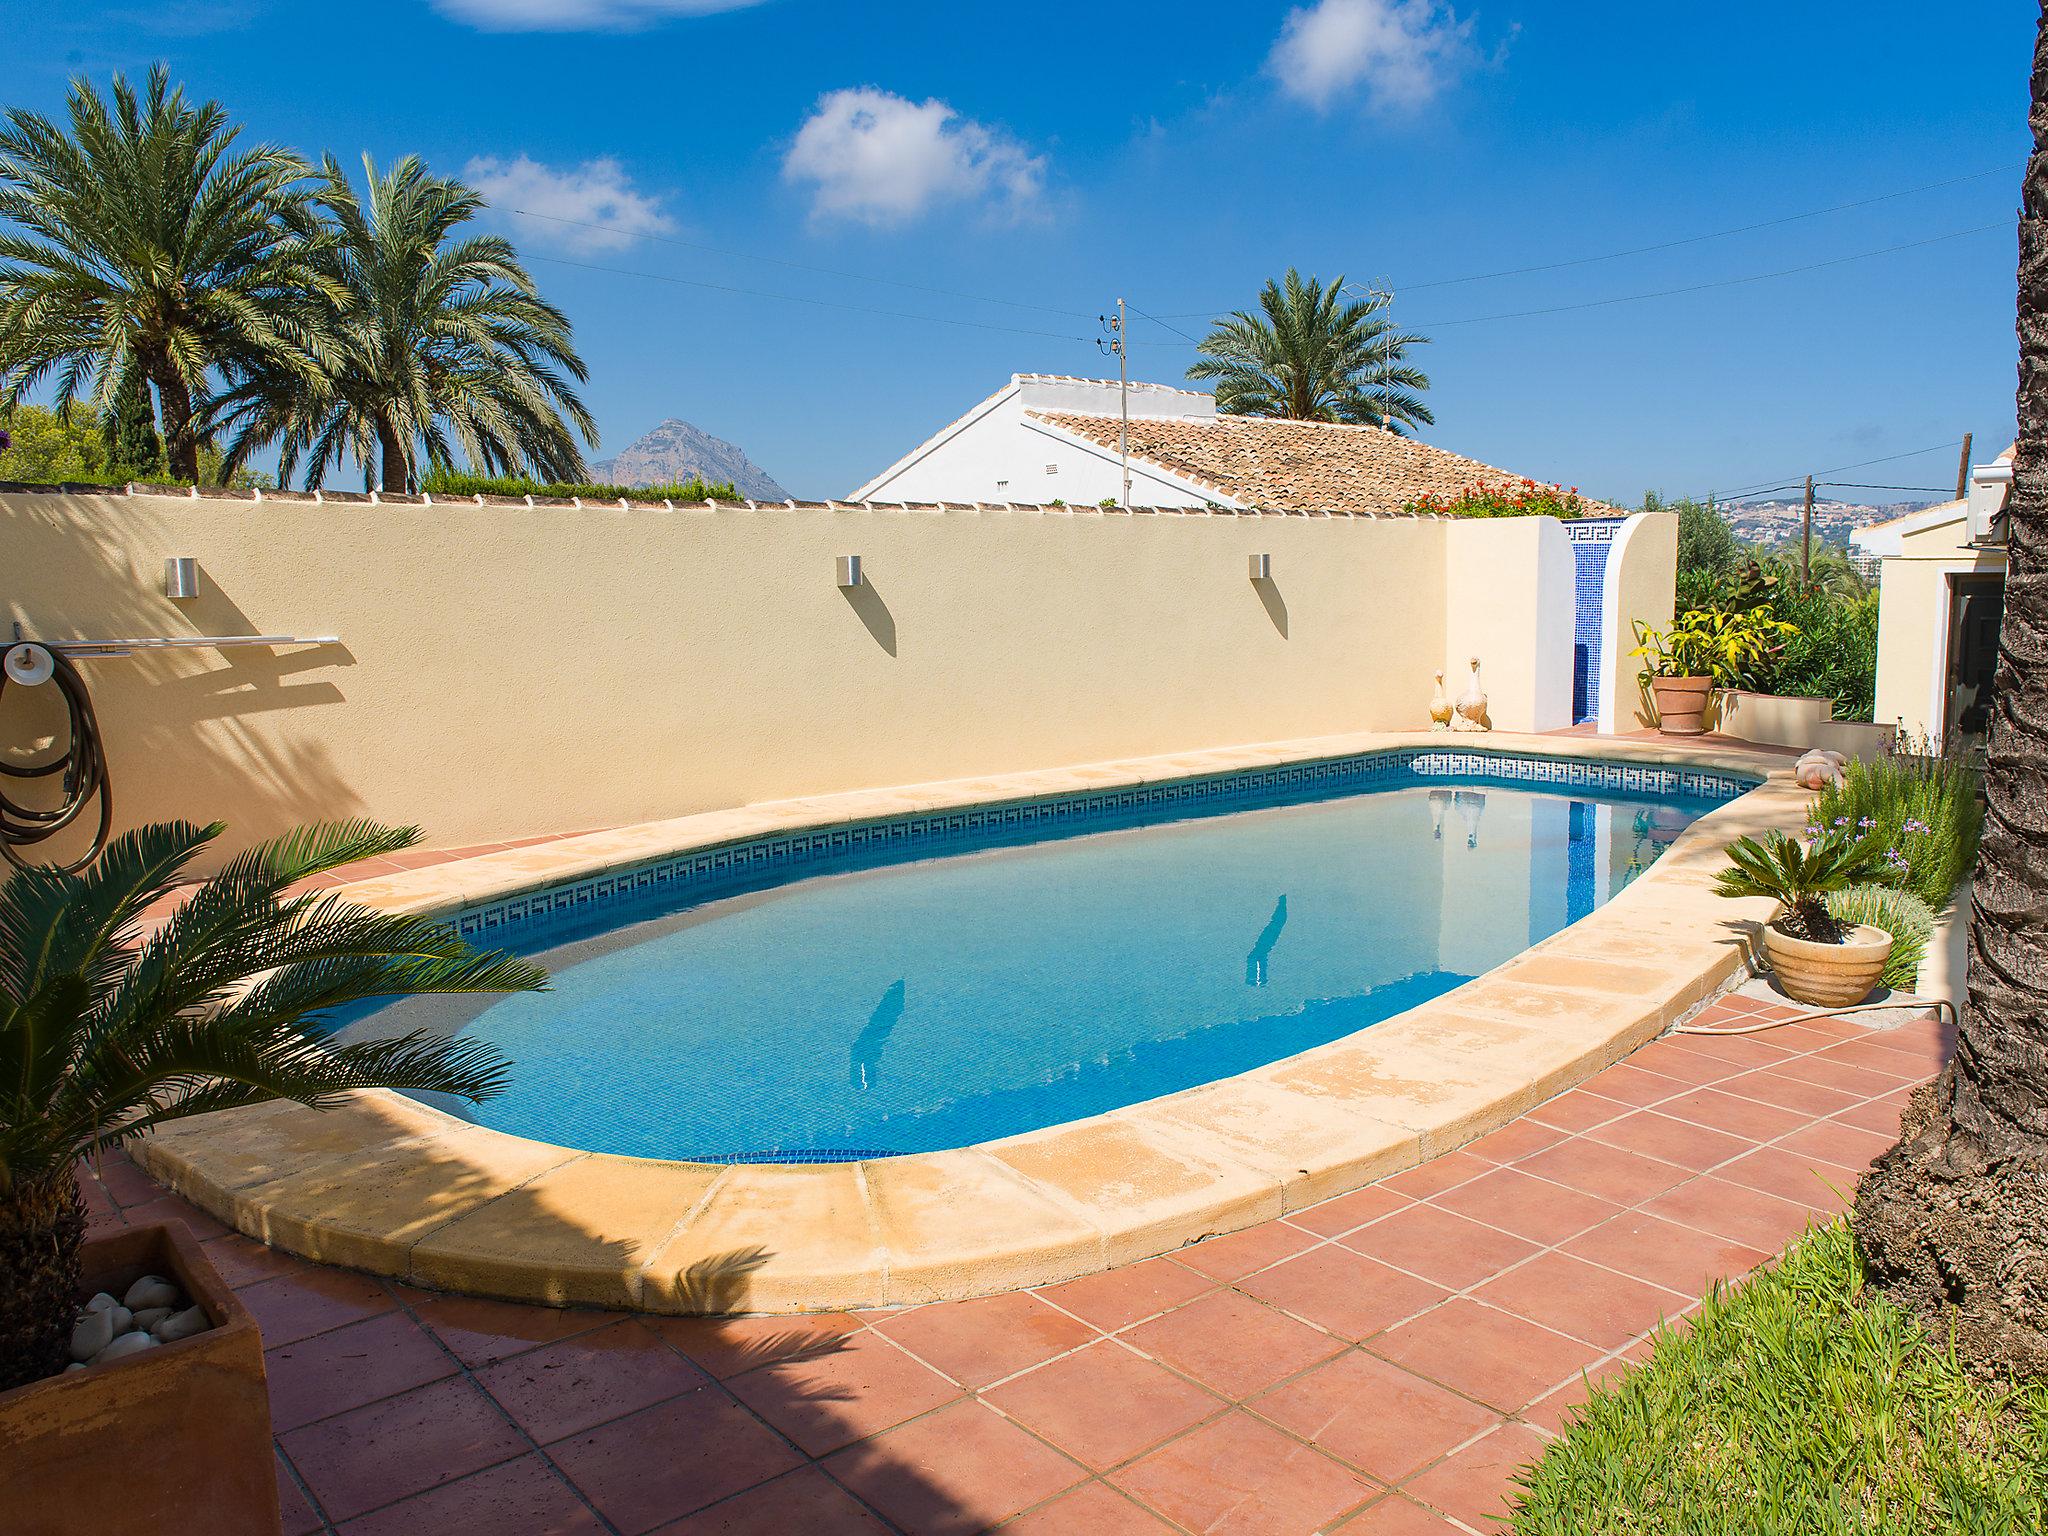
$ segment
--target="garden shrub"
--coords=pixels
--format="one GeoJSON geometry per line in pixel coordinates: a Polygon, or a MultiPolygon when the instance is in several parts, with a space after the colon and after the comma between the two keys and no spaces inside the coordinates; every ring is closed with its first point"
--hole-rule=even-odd
{"type": "Polygon", "coordinates": [[[1974,863],[1983,817],[1979,774],[1960,757],[1901,753],[1847,764],[1842,783],[1822,790],[1814,803],[1812,834],[1836,828],[1858,830],[1882,852],[1872,872],[1874,882],[1914,893],[1938,912],[1950,903],[1955,889],[1974,863]]]}
{"type": "Polygon", "coordinates": [[[1587,515],[1587,508],[1576,487],[1567,490],[1525,479],[1494,484],[1478,483],[1464,488],[1454,496],[1440,496],[1432,492],[1403,505],[1408,513],[1469,518],[1498,518],[1532,516],[1549,516],[1569,520],[1587,515]]]}
{"type": "Polygon", "coordinates": [[[428,472],[421,480],[421,490],[431,495],[466,496],[475,495],[532,496],[538,499],[559,500],[578,498],[587,500],[648,502],[717,500],[738,502],[743,499],[731,482],[707,483],[700,476],[686,482],[641,487],[594,483],[551,483],[513,476],[489,476],[441,470],[428,472]]]}
{"type": "Polygon", "coordinates": [[[1916,990],[1920,968],[1938,917],[1932,907],[1911,891],[1874,884],[1859,884],[1829,895],[1825,900],[1830,914],[1845,925],[1871,925],[1891,934],[1895,943],[1881,979],[1885,986],[1898,991],[1916,990]]]}

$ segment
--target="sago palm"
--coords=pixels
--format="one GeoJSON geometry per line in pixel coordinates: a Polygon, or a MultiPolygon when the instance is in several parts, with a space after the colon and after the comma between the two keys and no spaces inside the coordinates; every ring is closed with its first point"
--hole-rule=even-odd
{"type": "Polygon", "coordinates": [[[1427,337],[1396,331],[1385,312],[1388,296],[1374,292],[1363,299],[1347,299],[1341,274],[1328,288],[1290,268],[1282,282],[1268,281],[1260,293],[1260,315],[1239,311],[1216,321],[1197,349],[1204,355],[1186,373],[1192,380],[1216,380],[1217,408],[1225,413],[1379,426],[1398,432],[1435,421],[1420,395],[1430,387],[1428,377],[1405,359],[1409,348],[1427,343],[1427,337]]]}
{"type": "Polygon", "coordinates": [[[334,306],[325,320],[335,362],[325,375],[311,379],[273,367],[252,370],[229,396],[226,419],[237,430],[228,463],[238,466],[257,446],[278,441],[281,480],[303,465],[307,485],[318,485],[342,459],[354,459],[389,492],[415,489],[423,462],[436,469],[451,466],[457,448],[477,472],[529,474],[543,481],[575,481],[586,473],[573,431],[595,446],[595,424],[573,387],[587,377],[564,313],[541,297],[508,240],[461,230],[484,206],[476,192],[408,157],[380,175],[366,155],[363,196],[330,155],[324,162],[317,200],[332,228],[316,259],[334,306]]]}
{"type": "Polygon", "coordinates": [[[1822,943],[1840,943],[1848,930],[1829,910],[1827,896],[1845,890],[1868,873],[1878,858],[1873,845],[1840,831],[1831,831],[1807,845],[1780,831],[1770,831],[1761,842],[1745,836],[1726,848],[1732,866],[1716,876],[1716,894],[1729,898],[1760,897],[1775,899],[1783,910],[1776,922],[1790,936],[1822,943]]]}
{"type": "Polygon", "coordinates": [[[305,376],[318,370],[305,326],[310,288],[305,256],[318,231],[301,182],[309,169],[295,154],[271,145],[237,148],[238,131],[218,102],[190,104],[159,65],[140,93],[116,74],[109,101],[82,78],[71,85],[66,126],[24,109],[9,110],[0,126],[0,384],[0,411],[11,410],[27,392],[53,379],[53,403],[62,411],[83,394],[107,405],[118,382],[138,370],[157,393],[168,469],[173,476],[196,481],[210,398],[220,369],[258,366],[282,375],[305,376]]]}
{"type": "Polygon", "coordinates": [[[418,833],[361,823],[316,827],[267,843],[230,860],[148,938],[139,937],[139,918],[222,828],[173,823],[145,827],[115,840],[95,867],[79,875],[23,868],[0,887],[0,1391],[62,1369],[78,1284],[84,1215],[73,1172],[78,1161],[169,1120],[283,1097],[316,1106],[369,1087],[438,1090],[480,1100],[499,1090],[506,1066],[494,1048],[475,1040],[415,1034],[338,1045],[320,1038],[320,1022],[335,1009],[388,994],[539,989],[546,974],[529,962],[475,950],[425,918],[380,913],[333,894],[291,894],[289,888],[309,876],[411,845],[418,833]]]}

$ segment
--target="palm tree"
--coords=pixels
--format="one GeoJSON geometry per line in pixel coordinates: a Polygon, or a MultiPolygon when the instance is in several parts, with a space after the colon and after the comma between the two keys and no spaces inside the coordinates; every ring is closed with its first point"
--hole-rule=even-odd
{"type": "Polygon", "coordinates": [[[423,1034],[336,1046],[318,1038],[322,1016],[356,1001],[385,995],[539,989],[546,974],[529,962],[476,951],[427,918],[380,913],[331,894],[287,895],[295,881],[416,842],[418,832],[359,823],[310,828],[232,858],[148,939],[139,938],[139,917],[222,828],[173,823],[143,827],[122,837],[83,875],[26,867],[0,887],[0,1392],[63,1368],[77,1291],[85,1216],[73,1171],[78,1161],[166,1121],[283,1097],[318,1107],[363,1087],[433,1089],[480,1100],[500,1090],[506,1066],[493,1047],[476,1040],[423,1034]]]}
{"type": "Polygon", "coordinates": [[[1955,1058],[1908,1108],[1901,1142],[1882,1156],[1857,1195],[1854,1222],[1875,1282],[1899,1302],[1953,1330],[1957,1348],[1970,1359],[2034,1377],[2048,1376],[2048,1001],[2048,656],[2048,11],[2038,25],[2031,84],[2033,149],[2024,172],[2018,238],[2018,446],[2008,508],[2008,575],[1984,783],[1987,811],[1968,930],[1967,995],[1955,1058]]]}
{"type": "Polygon", "coordinates": [[[306,251],[318,233],[300,183],[309,168],[291,152],[269,145],[237,150],[238,130],[217,101],[191,105],[158,65],[139,95],[121,75],[113,77],[111,103],[81,78],[69,88],[68,131],[33,111],[10,109],[0,127],[0,217],[13,227],[0,229],[0,414],[54,373],[54,402],[61,414],[84,392],[105,406],[132,364],[156,391],[169,473],[196,482],[214,375],[230,366],[262,366],[284,373],[308,373],[318,365],[308,351],[306,251]]]}
{"type": "Polygon", "coordinates": [[[250,370],[227,399],[224,420],[239,430],[227,462],[237,467],[256,446],[279,441],[281,481],[304,462],[307,485],[315,487],[341,458],[353,458],[392,492],[415,488],[422,463],[448,469],[457,445],[477,473],[530,473],[544,481],[577,481],[587,473],[570,424],[594,447],[595,424],[571,384],[587,378],[564,313],[541,297],[508,240],[458,232],[484,205],[478,194],[409,156],[381,175],[365,155],[366,201],[331,156],[325,158],[317,201],[331,222],[333,237],[315,256],[335,304],[325,323],[335,363],[330,372],[312,379],[271,365],[250,370]]]}
{"type": "Polygon", "coordinates": [[[1385,313],[1391,296],[1376,292],[1360,300],[1347,299],[1342,274],[1328,288],[1290,268],[1283,283],[1268,281],[1260,293],[1261,316],[1239,311],[1216,322],[1197,348],[1204,356],[1186,371],[1191,380],[1215,379],[1217,408],[1226,413],[1381,426],[1395,432],[1435,422],[1420,394],[1429,388],[1429,377],[1406,361],[1407,348],[1428,343],[1425,337],[1396,331],[1385,313]]]}

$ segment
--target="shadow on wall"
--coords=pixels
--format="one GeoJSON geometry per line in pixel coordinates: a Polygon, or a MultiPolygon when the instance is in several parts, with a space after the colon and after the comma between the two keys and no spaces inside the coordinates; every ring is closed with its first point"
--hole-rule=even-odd
{"type": "MultiPolygon", "coordinates": [[[[298,709],[340,706],[347,701],[337,670],[355,661],[343,647],[178,652],[80,661],[108,752],[117,833],[148,820],[228,821],[229,832],[209,853],[207,868],[255,841],[308,821],[359,816],[364,808],[323,746],[296,737],[285,714],[298,709]],[[217,780],[222,762],[230,763],[237,790],[232,805],[191,800],[184,786],[217,780]]],[[[203,568],[200,597],[173,609],[159,598],[161,570],[137,569],[108,541],[74,498],[49,495],[10,499],[19,512],[6,525],[12,567],[50,574],[41,587],[5,586],[0,639],[11,639],[15,622],[31,638],[66,640],[265,632],[203,568]]],[[[52,690],[16,688],[0,700],[0,757],[17,763],[44,759],[63,747],[63,715],[52,690]]],[[[158,547],[172,554],[180,540],[173,520],[137,508],[130,514],[158,547]]],[[[70,829],[38,850],[44,861],[76,856],[90,836],[86,827],[70,829]]],[[[54,784],[21,790],[10,783],[8,793],[41,805],[56,793],[54,784]]]]}
{"type": "Polygon", "coordinates": [[[1283,639],[1289,636],[1289,615],[1285,600],[1271,577],[1253,579],[1252,583],[1270,620],[1278,633],[1283,639]]]}
{"type": "Polygon", "coordinates": [[[841,594],[853,609],[876,642],[893,658],[898,652],[896,623],[885,601],[874,587],[870,578],[864,573],[858,585],[838,588],[841,594]]]}

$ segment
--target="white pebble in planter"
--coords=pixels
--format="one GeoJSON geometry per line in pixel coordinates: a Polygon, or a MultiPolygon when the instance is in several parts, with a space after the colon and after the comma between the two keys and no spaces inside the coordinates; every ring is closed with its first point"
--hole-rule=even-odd
{"type": "Polygon", "coordinates": [[[122,1305],[133,1310],[173,1306],[181,1299],[177,1287],[166,1279],[153,1275],[144,1275],[131,1285],[122,1299],[122,1305]]]}

